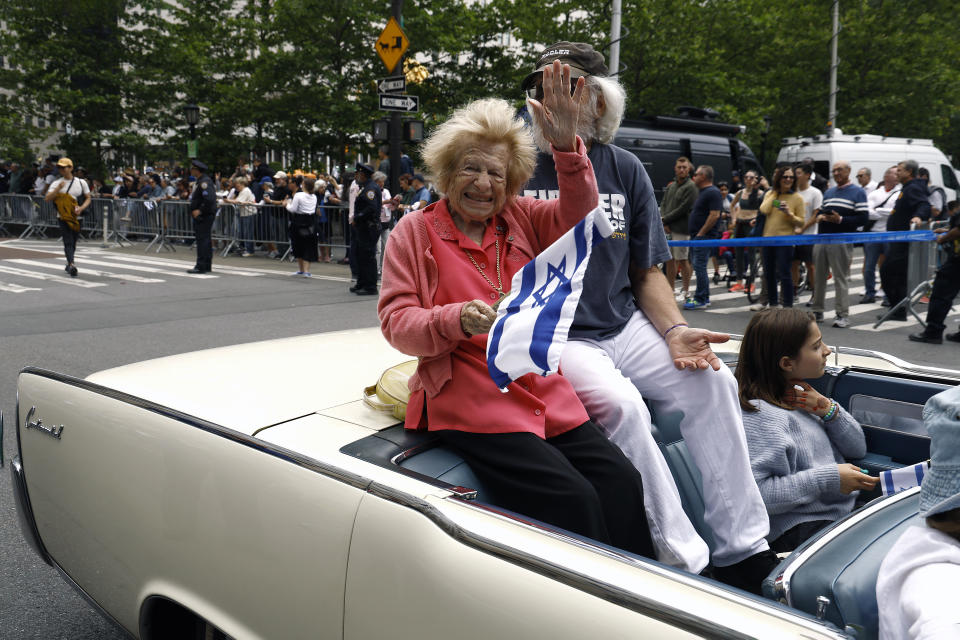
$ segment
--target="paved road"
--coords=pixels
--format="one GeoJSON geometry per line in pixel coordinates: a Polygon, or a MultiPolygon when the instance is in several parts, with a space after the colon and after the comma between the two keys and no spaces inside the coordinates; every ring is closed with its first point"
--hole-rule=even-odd
{"type": "MultiPolygon", "coordinates": [[[[65,275],[57,241],[0,241],[0,406],[8,422],[2,443],[7,458],[15,452],[14,421],[16,373],[23,366],[33,365],[81,377],[98,370],[165,355],[257,340],[376,325],[375,301],[348,293],[349,272],[342,266],[317,265],[312,280],[289,277],[290,265],[262,259],[216,259],[212,276],[188,276],[182,271],[192,263],[192,255],[182,248],[175,254],[144,254],[142,247],[103,250],[98,244],[82,243],[77,259],[81,277],[74,280],[65,275]]],[[[111,639],[123,637],[33,555],[22,540],[13,509],[8,471],[0,474],[0,624],[0,638],[77,639],[111,639]]],[[[914,362],[955,368],[960,360],[960,345],[949,343],[939,347],[909,343],[905,335],[918,329],[916,323],[888,323],[877,332],[870,327],[878,305],[854,305],[852,329],[831,328],[831,313],[822,329],[828,343],[881,350],[914,362]]],[[[686,314],[692,324],[740,334],[750,316],[744,294],[729,294],[720,286],[714,289],[711,309],[686,314]]],[[[861,291],[859,275],[854,277],[853,300],[858,300],[861,291]]],[[[278,363],[253,363],[267,372],[278,363]]],[[[958,314],[953,314],[949,327],[954,330],[958,314]]],[[[855,274],[862,258],[856,257],[855,274]]]]}

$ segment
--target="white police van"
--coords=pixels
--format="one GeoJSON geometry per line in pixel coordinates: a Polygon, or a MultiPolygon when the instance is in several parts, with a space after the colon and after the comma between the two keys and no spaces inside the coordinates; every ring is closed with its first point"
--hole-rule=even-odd
{"type": "Polygon", "coordinates": [[[836,129],[833,135],[818,135],[810,137],[796,137],[784,138],[777,159],[777,163],[797,163],[806,158],[814,158],[814,171],[832,182],[830,168],[837,160],[850,163],[852,174],[864,167],[870,168],[873,180],[880,182],[886,169],[910,158],[929,170],[931,185],[943,187],[948,201],[957,199],[960,183],[957,170],[953,168],[950,161],[934,144],[931,139],[899,138],[868,134],[852,135],[844,134],[840,129],[836,129]]]}

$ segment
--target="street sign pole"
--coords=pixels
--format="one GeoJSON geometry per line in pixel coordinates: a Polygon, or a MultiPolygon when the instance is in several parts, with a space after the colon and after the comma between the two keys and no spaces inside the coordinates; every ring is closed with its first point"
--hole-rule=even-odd
{"type": "MultiPolygon", "coordinates": [[[[389,137],[390,151],[389,155],[390,161],[389,165],[390,169],[389,180],[391,195],[400,194],[399,179],[401,172],[402,142],[402,117],[400,112],[392,112],[390,119],[389,137]]],[[[398,24],[401,20],[403,0],[391,0],[391,11],[398,24]]],[[[403,77],[403,57],[401,56],[393,70],[390,77],[403,77]]]]}

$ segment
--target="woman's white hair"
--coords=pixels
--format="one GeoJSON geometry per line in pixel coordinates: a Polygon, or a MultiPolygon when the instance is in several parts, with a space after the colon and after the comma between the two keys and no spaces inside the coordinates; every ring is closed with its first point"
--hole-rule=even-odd
{"type": "Polygon", "coordinates": [[[505,143],[508,147],[509,163],[507,169],[506,192],[514,195],[532,176],[536,160],[536,151],[529,133],[525,129],[522,121],[516,118],[515,111],[505,100],[489,98],[474,101],[460,108],[445,122],[435,129],[422,147],[422,158],[430,173],[434,175],[441,192],[448,192],[459,166],[464,151],[471,145],[482,143],[492,144],[505,143]]]}

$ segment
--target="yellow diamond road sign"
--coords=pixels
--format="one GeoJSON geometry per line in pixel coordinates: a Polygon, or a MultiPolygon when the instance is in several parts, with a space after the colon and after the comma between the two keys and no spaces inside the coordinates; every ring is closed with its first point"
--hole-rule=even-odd
{"type": "Polygon", "coordinates": [[[394,17],[390,17],[389,21],[377,40],[376,45],[376,50],[379,56],[385,65],[388,72],[392,72],[403,55],[406,51],[409,45],[409,40],[394,17]]]}

